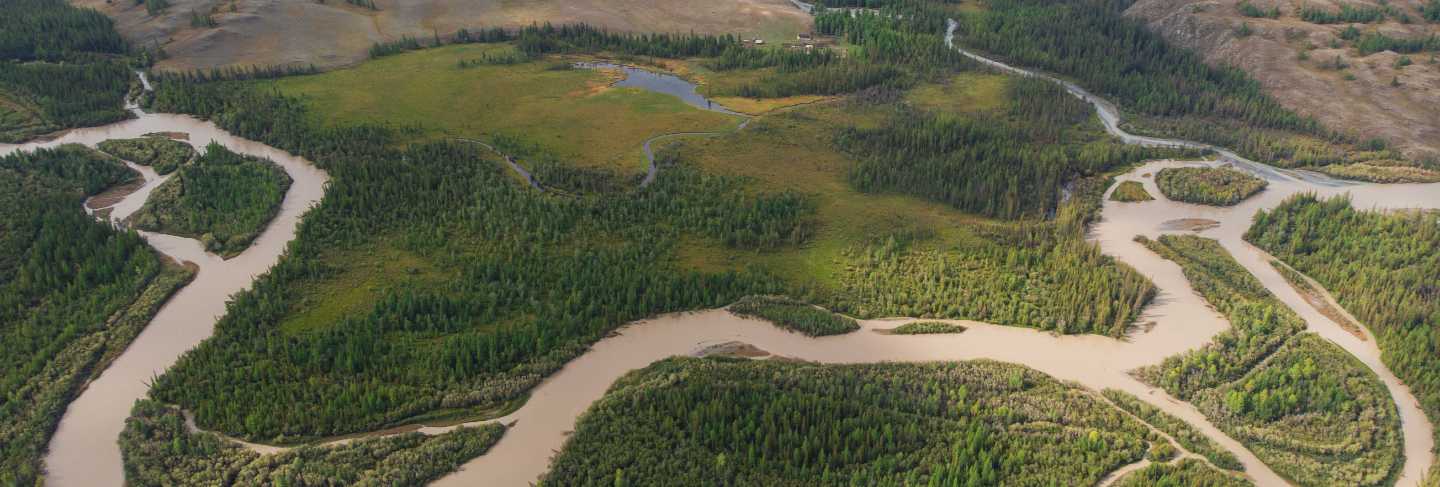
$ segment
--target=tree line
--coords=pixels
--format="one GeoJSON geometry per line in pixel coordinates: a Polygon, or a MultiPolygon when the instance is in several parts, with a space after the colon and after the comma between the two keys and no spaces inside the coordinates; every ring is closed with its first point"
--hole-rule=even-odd
{"type": "Polygon", "coordinates": [[[162,262],[135,232],[122,232],[89,216],[81,206],[86,197],[139,176],[117,161],[79,145],[65,145],[56,148],[14,153],[0,158],[0,205],[7,210],[0,215],[0,340],[0,391],[0,438],[0,485],[38,485],[43,472],[41,459],[62,414],[83,383],[94,377],[135,338],[169,295],[190,278],[190,272],[162,262]]]}
{"type": "Polygon", "coordinates": [[[540,485],[876,485],[1016,485],[1093,484],[1118,467],[1139,460],[1150,445],[1167,441],[1150,436],[1148,429],[1088,393],[1021,366],[985,361],[909,364],[825,365],[729,359],[672,358],[623,376],[581,418],[540,485]]]}

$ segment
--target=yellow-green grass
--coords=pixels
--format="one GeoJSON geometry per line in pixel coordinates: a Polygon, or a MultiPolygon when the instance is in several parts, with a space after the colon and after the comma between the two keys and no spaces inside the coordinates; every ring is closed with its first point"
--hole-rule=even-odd
{"type": "Polygon", "coordinates": [[[906,97],[907,101],[921,108],[950,113],[972,113],[996,110],[1005,105],[1007,76],[997,74],[975,73],[963,73],[952,78],[946,83],[922,85],[910,91],[906,97]]]}
{"type": "Polygon", "coordinates": [[[836,148],[833,140],[835,128],[848,124],[861,126],[879,123],[880,117],[870,109],[846,107],[839,103],[821,103],[758,119],[743,131],[713,139],[691,139],[676,144],[683,160],[698,164],[704,171],[750,178],[755,191],[766,192],[793,190],[813,196],[817,206],[818,234],[801,248],[762,252],[729,249],[719,243],[699,238],[683,239],[676,254],[680,266],[708,271],[758,266],[794,283],[828,289],[837,289],[846,263],[845,251],[857,245],[873,242],[904,232],[935,235],[917,245],[928,246],[956,246],[979,241],[972,232],[976,225],[993,224],[990,220],[961,212],[948,206],[905,195],[859,193],[845,179],[853,161],[836,148]]]}
{"type": "Polygon", "coordinates": [[[383,296],[385,288],[436,285],[457,278],[452,269],[448,270],[420,256],[389,244],[386,238],[380,237],[376,246],[327,254],[325,266],[337,271],[308,287],[297,302],[295,312],[288,314],[280,326],[285,333],[296,334],[314,331],[333,326],[347,318],[362,316],[370,311],[374,303],[383,296]]]}
{"type": "Polygon", "coordinates": [[[723,131],[735,127],[738,118],[692,107],[674,97],[633,88],[616,88],[609,86],[614,74],[586,69],[551,69],[564,59],[549,58],[521,64],[459,67],[460,60],[475,60],[511,49],[507,44],[479,45],[471,44],[421,50],[369,61],[348,69],[266,82],[284,93],[306,97],[314,114],[323,114],[323,123],[337,125],[370,122],[420,128],[420,140],[450,137],[492,138],[496,136],[513,137],[535,146],[559,160],[583,167],[598,167],[640,173],[647,167],[640,148],[644,140],[662,133],[689,131],[723,131]]]}
{"type": "Polygon", "coordinates": [[[1137,181],[1124,181],[1118,185],[1111,194],[1109,199],[1113,201],[1124,202],[1141,202],[1154,200],[1153,196],[1144,188],[1143,184],[1137,181]]]}

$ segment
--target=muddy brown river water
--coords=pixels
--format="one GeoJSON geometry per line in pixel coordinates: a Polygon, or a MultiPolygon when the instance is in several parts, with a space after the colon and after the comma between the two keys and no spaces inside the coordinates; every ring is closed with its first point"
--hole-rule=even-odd
{"type": "MultiPolygon", "coordinates": [[[[131,346],[70,404],[51,441],[45,462],[47,485],[89,487],[123,484],[121,458],[116,441],[132,404],[146,394],[149,380],[169,368],[181,354],[209,337],[230,296],[245,289],[276,262],[294,236],[301,216],[323,197],[327,175],[303,159],[274,148],[230,135],[211,123],[188,116],[144,113],[134,108],[138,118],[102,127],[74,130],[48,142],[20,145],[0,145],[0,154],[77,142],[89,146],[108,139],[141,137],[145,133],[169,131],[189,133],[189,143],[202,150],[213,140],[238,153],[267,158],[281,166],[294,180],[277,215],[246,251],[228,261],[205,251],[200,243],[192,239],[147,232],[140,232],[152,247],[176,260],[195,263],[199,269],[194,281],[177,292],[160,310],[131,346]]],[[[148,168],[130,164],[146,178],[145,185],[113,206],[110,218],[117,221],[138,210],[153,189],[163,180],[148,168]]]]}
{"type": "MultiPolygon", "coordinates": [[[[1381,362],[1374,340],[1360,340],[1316,310],[1267,263],[1268,256],[1240,239],[1256,210],[1275,206],[1288,195],[1306,191],[1327,195],[1349,193],[1358,209],[1440,208],[1440,185],[1385,185],[1353,184],[1254,164],[1222,151],[1223,162],[1149,162],[1118,179],[1140,181],[1157,200],[1137,203],[1107,202],[1089,237],[1106,253],[1132,266],[1155,283],[1160,293],[1138,321],[1155,325],[1121,340],[1098,336],[1063,336],[1027,329],[961,321],[969,330],[957,335],[887,335],[870,331],[891,328],[907,320],[862,320],[862,332],[813,339],[719,310],[666,315],[626,325],[542,383],[522,408],[496,421],[515,424],[489,453],[471,461],[435,485],[525,486],[543,474],[577,419],[621,375],[669,356],[691,354],[724,342],[752,344],[772,354],[826,363],[990,359],[1021,364],[1093,389],[1110,387],[1124,390],[1194,426],[1240,458],[1249,476],[1262,486],[1287,484],[1241,445],[1221,432],[1192,407],[1130,377],[1128,371],[1202,345],[1230,325],[1194,292],[1178,267],[1132,241],[1135,236],[1187,232],[1164,223],[1187,218],[1213,220],[1219,224],[1198,233],[1218,240],[1278,298],[1299,313],[1313,331],[1347,349],[1378,374],[1397,402],[1404,432],[1405,461],[1398,485],[1416,485],[1432,461],[1432,426],[1409,391],[1381,362]],[[1267,190],[1233,208],[1214,208],[1167,201],[1146,175],[1166,166],[1232,163],[1271,181],[1267,190]]],[[[294,181],[277,216],[247,251],[229,261],[207,253],[195,240],[144,232],[151,246],[171,257],[199,265],[196,280],[173,296],[134,343],[70,405],[49,447],[47,484],[54,486],[104,486],[124,483],[116,440],[132,403],[145,395],[149,378],[164,372],[184,352],[210,336],[229,296],[244,289],[275,263],[295,234],[300,217],[322,198],[327,176],[307,161],[262,144],[234,137],[208,122],[185,116],[141,113],[139,118],[104,127],[72,131],[53,141],[20,146],[0,145],[0,154],[66,143],[93,145],[106,139],[135,137],[152,132],[185,132],[199,149],[214,140],[239,153],[269,158],[283,167],[294,181]]],[[[147,168],[138,168],[146,178],[145,185],[113,206],[110,218],[122,218],[137,210],[160,179],[147,168]]],[[[1123,134],[1107,116],[1108,104],[1083,92],[1075,94],[1094,103],[1111,132],[1133,143],[1152,145],[1192,144],[1123,134]]],[[[454,427],[420,428],[431,435],[454,427]]],[[[268,453],[277,449],[252,446],[268,453]]]]}

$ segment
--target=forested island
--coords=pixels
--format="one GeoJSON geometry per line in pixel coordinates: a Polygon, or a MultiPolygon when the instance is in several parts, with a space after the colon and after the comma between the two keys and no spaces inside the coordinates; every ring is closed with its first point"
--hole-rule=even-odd
{"type": "Polygon", "coordinates": [[[99,150],[139,165],[150,166],[160,175],[170,174],[195,157],[196,151],[187,143],[160,136],[149,136],[136,139],[113,139],[100,142],[97,146],[99,150]]]}
{"type": "Polygon", "coordinates": [[[1054,483],[1093,484],[1119,466],[1138,461],[1154,443],[1165,442],[1140,423],[1085,392],[1023,367],[987,361],[927,364],[817,365],[767,361],[675,358],[633,372],[621,379],[584,415],[541,485],[654,484],[811,485],[1039,485],[1054,483]]]}
{"type": "Polygon", "coordinates": [[[1232,206],[1263,190],[1269,184],[1262,179],[1234,169],[1219,167],[1182,167],[1163,169],[1156,174],[1155,180],[1162,193],[1168,198],[1175,201],[1216,206],[1232,206]]]}
{"type": "MultiPolygon", "coordinates": [[[[159,186],[139,211],[130,217],[129,222],[140,229],[195,238],[209,251],[228,257],[240,254],[259,234],[277,212],[292,179],[274,162],[237,154],[218,144],[212,144],[191,163],[179,168],[177,174],[159,186]]],[[[175,156],[157,154],[151,160],[175,156]]],[[[107,150],[125,150],[111,144],[107,150]]],[[[172,167],[161,160],[164,165],[156,169],[172,167]]]]}

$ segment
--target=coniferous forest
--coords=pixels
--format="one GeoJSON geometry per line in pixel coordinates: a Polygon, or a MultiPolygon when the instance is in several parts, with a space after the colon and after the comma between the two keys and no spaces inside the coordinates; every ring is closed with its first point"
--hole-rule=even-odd
{"type": "Polygon", "coordinates": [[[41,476],[41,456],[67,404],[85,382],[98,375],[139,333],[169,295],[189,280],[192,272],[162,260],[134,232],[120,232],[86,214],[81,205],[85,197],[139,176],[117,161],[85,147],[71,145],[0,157],[0,242],[0,350],[0,391],[0,453],[0,485],[35,485],[41,476]]]}
{"type": "Polygon", "coordinates": [[[1229,320],[1232,328],[1221,333],[1207,346],[1165,359],[1163,363],[1138,370],[1138,377],[1192,403],[1221,429],[1245,445],[1278,474],[1300,485],[1383,485],[1391,481],[1402,460],[1398,414],[1387,390],[1376,375],[1342,348],[1312,333],[1305,333],[1303,320],[1268,292],[1259,281],[1233,259],[1216,241],[1191,235],[1163,235],[1157,240],[1139,239],[1157,253],[1179,264],[1196,291],[1229,320]]]}
{"type": "Polygon", "coordinates": [[[36,136],[66,128],[99,125],[120,120],[130,116],[123,106],[134,75],[128,68],[128,46],[115,30],[109,17],[90,9],[73,7],[63,0],[8,0],[1,6],[6,14],[0,17],[0,142],[20,142],[36,136]]]}
{"type": "Polygon", "coordinates": [[[541,484],[552,485],[1091,485],[1122,465],[1138,461],[1152,444],[1169,443],[1140,423],[1088,393],[1021,366],[985,361],[919,364],[820,365],[736,359],[672,358],[633,372],[618,380],[581,418],[541,484]]]}
{"type": "Polygon", "coordinates": [[[1430,418],[1440,418],[1440,301],[1436,295],[1440,279],[1440,227],[1433,212],[1404,212],[1388,213],[1358,210],[1346,198],[1319,199],[1313,195],[1296,195],[1269,212],[1261,212],[1244,238],[1319,282],[1335,295],[1336,301],[1372,332],[1379,344],[1384,362],[1411,389],[1430,418]]]}
{"type": "Polygon", "coordinates": [[[278,211],[291,182],[289,175],[272,161],[237,154],[213,142],[194,162],[179,168],[177,174],[157,187],[140,210],[130,217],[129,221],[138,228],[197,239],[211,252],[228,257],[240,254],[259,234],[278,211]]]}
{"type": "Polygon", "coordinates": [[[461,428],[435,436],[411,433],[364,439],[334,446],[309,446],[272,454],[259,454],[209,432],[189,432],[180,411],[149,399],[136,402],[119,441],[125,464],[126,484],[136,486],[219,485],[236,486],[398,486],[423,485],[452,471],[466,461],[484,453],[504,435],[505,427],[497,423],[461,428]]]}
{"type": "MultiPolygon", "coordinates": [[[[376,429],[428,413],[475,414],[513,402],[546,376],[616,326],[657,313],[724,306],[745,295],[787,293],[800,296],[817,294],[756,269],[698,272],[675,267],[668,255],[680,236],[698,236],[737,250],[762,252],[792,247],[807,240],[814,210],[805,195],[791,191],[753,191],[739,178],[706,174],[679,160],[642,191],[586,193],[553,199],[516,185],[493,155],[473,145],[439,142],[404,145],[404,131],[375,125],[318,126],[303,100],[230,82],[203,82],[179,77],[160,84],[152,103],[155,110],[199,114],[233,131],[315,160],[333,178],[325,201],[308,216],[289,255],[252,291],[238,297],[214,338],[181,359],[179,365],[157,381],[154,397],[192,410],[201,425],[253,440],[287,441],[376,429]],[[353,257],[378,254],[397,262],[415,262],[387,272],[399,279],[356,286],[353,257]],[[345,309],[330,312],[332,299],[345,309]]],[[[1153,285],[1078,237],[1098,206],[1098,192],[1077,189],[1062,224],[996,225],[995,241],[1035,242],[1025,248],[978,250],[970,259],[1000,274],[990,280],[953,279],[946,286],[994,287],[984,292],[1000,303],[955,297],[929,312],[900,301],[851,301],[846,292],[819,292],[816,301],[858,315],[923,315],[985,319],[1074,333],[1121,334],[1153,292],[1153,285]],[[1041,299],[1014,290],[1027,285],[1063,300],[1041,299]],[[1012,269],[1064,269],[1061,274],[1012,269]],[[1095,290],[1105,290],[1099,303],[1090,298],[1095,290]]],[[[932,266],[935,262],[877,256],[871,272],[899,276],[900,265],[932,266]]],[[[943,287],[908,293],[917,303],[943,287]]],[[[1009,117],[1038,116],[1039,111],[1018,107],[1009,117]]],[[[867,290],[878,296],[885,284],[867,290]]]]}

